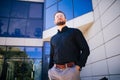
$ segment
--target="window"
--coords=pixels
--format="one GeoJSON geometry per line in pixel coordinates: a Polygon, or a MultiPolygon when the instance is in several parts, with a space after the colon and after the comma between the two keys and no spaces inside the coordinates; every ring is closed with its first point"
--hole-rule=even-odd
{"type": "Polygon", "coordinates": [[[8,19],[6,18],[0,18],[0,37],[7,36],[5,37],[9,36],[9,35],[7,31],[8,27],[8,19]]]}
{"type": "Polygon", "coordinates": [[[42,36],[43,18],[43,3],[39,3],[27,2],[21,1],[11,0],[13,1],[9,0],[2,0],[0,3],[0,37],[22,37],[37,38],[41,38],[42,36]]]}
{"type": "Polygon", "coordinates": [[[14,78],[22,80],[41,80],[41,76],[42,62],[42,48],[40,47],[21,47],[17,46],[15,47],[11,46],[5,47],[7,46],[0,46],[0,75],[2,79],[7,80],[14,80],[14,78]]]}
{"type": "Polygon", "coordinates": [[[0,16],[5,17],[9,17],[11,6],[11,0],[6,0],[8,1],[4,0],[1,0],[0,3],[0,16]]]}
{"type": "Polygon", "coordinates": [[[26,21],[25,19],[12,19],[10,20],[9,33],[11,37],[24,37],[25,35],[26,21]]]}
{"type": "Polygon", "coordinates": [[[67,20],[69,20],[73,18],[73,9],[72,0],[63,0],[59,2],[58,5],[58,9],[64,12],[66,16],[67,20]]]}
{"type": "Polygon", "coordinates": [[[25,47],[25,50],[29,58],[42,58],[42,48],[34,47],[25,47]]]}
{"type": "Polygon", "coordinates": [[[56,0],[46,0],[46,8],[50,6],[56,2],[58,1],[56,0]]]}
{"type": "Polygon", "coordinates": [[[90,0],[73,0],[74,6],[74,17],[80,16],[88,12],[92,11],[92,1],[90,0]]]}
{"type": "Polygon", "coordinates": [[[42,33],[43,21],[38,19],[32,19],[28,20],[26,31],[26,37],[37,38],[41,38],[42,37],[42,33]]]}
{"type": "Polygon", "coordinates": [[[43,65],[42,69],[43,71],[42,80],[48,80],[48,77],[45,77],[49,75],[47,73],[48,71],[49,61],[50,55],[49,57],[50,49],[50,42],[44,42],[43,51],[43,65]]]}
{"type": "Polygon", "coordinates": [[[11,17],[23,18],[27,18],[28,11],[29,7],[29,4],[24,2],[20,2],[16,1],[17,2],[13,2],[11,14],[11,17]]]}
{"type": "Polygon", "coordinates": [[[44,42],[44,54],[50,54],[50,42],[44,42]]]}
{"type": "Polygon", "coordinates": [[[45,29],[51,28],[51,27],[55,26],[54,23],[54,15],[57,10],[57,5],[55,3],[55,5],[51,7],[46,10],[46,19],[45,17],[46,23],[45,21],[46,25],[45,23],[45,29]]]}
{"type": "Polygon", "coordinates": [[[43,16],[43,7],[42,6],[44,5],[40,4],[36,4],[32,3],[34,4],[30,4],[30,8],[29,15],[30,18],[41,18],[42,20],[43,16]]]}

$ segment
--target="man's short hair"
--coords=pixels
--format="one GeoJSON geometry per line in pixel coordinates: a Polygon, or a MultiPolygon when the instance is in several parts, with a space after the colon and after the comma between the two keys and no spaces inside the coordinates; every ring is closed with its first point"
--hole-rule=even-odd
{"type": "Polygon", "coordinates": [[[65,18],[66,18],[66,17],[65,13],[61,11],[57,11],[54,15],[54,18],[57,13],[60,13],[64,14],[65,18]]]}

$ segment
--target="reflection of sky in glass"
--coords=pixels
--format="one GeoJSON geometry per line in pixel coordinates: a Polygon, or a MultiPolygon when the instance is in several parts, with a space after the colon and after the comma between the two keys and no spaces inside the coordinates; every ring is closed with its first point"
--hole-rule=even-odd
{"type": "Polygon", "coordinates": [[[19,51],[24,51],[24,47],[17,47],[21,50],[19,51]]]}
{"type": "Polygon", "coordinates": [[[73,0],[74,8],[74,15],[75,17],[80,16],[89,12],[92,11],[92,0],[73,0]],[[79,4],[78,5],[78,3],[79,3],[79,4]]]}
{"type": "Polygon", "coordinates": [[[42,58],[42,48],[37,48],[27,47],[26,50],[27,55],[28,53],[29,58],[42,58]]]}
{"type": "Polygon", "coordinates": [[[59,2],[58,5],[59,10],[64,12],[66,16],[67,20],[69,20],[73,18],[73,9],[72,0],[63,0],[59,2]]]}
{"type": "Polygon", "coordinates": [[[54,23],[54,15],[57,10],[57,5],[56,4],[51,7],[47,9],[46,10],[46,22],[45,29],[51,28],[51,27],[55,26],[54,23]],[[48,26],[48,24],[49,24],[49,25],[48,26]]]}
{"type": "Polygon", "coordinates": [[[34,66],[40,66],[41,62],[41,59],[35,59],[34,64],[34,66]]]}
{"type": "Polygon", "coordinates": [[[55,3],[57,0],[46,0],[46,7],[48,7],[55,3]]]}
{"type": "Polygon", "coordinates": [[[27,52],[28,58],[42,58],[42,48],[38,47],[40,48],[36,47],[13,47],[12,46],[13,50],[24,51],[26,54],[27,52]]]}

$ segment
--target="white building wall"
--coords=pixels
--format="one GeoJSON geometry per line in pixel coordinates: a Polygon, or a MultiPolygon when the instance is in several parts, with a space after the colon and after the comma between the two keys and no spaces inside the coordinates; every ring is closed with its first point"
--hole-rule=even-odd
{"type": "Polygon", "coordinates": [[[90,28],[87,35],[88,35],[87,37],[91,52],[90,56],[89,57],[87,62],[86,67],[83,68],[81,72],[81,80],[99,80],[104,77],[107,77],[108,79],[109,80],[120,80],[120,0],[92,0],[93,6],[94,23],[93,24],[90,28]]]}

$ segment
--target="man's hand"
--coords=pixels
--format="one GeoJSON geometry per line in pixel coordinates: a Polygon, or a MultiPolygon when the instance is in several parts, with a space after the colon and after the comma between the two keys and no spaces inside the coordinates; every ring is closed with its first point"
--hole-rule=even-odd
{"type": "Polygon", "coordinates": [[[78,71],[80,71],[80,66],[77,65],[75,66],[78,71]]]}

